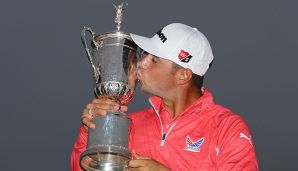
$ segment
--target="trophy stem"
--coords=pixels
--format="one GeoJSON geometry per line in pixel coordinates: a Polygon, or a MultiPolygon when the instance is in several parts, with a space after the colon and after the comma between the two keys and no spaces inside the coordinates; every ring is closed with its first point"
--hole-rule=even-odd
{"type": "Polygon", "coordinates": [[[131,154],[127,148],[128,142],[128,130],[130,119],[123,113],[117,112],[119,113],[110,113],[105,116],[95,116],[94,120],[96,127],[93,129],[90,128],[88,131],[88,142],[87,149],[81,156],[81,164],[84,169],[88,171],[102,170],[105,171],[120,171],[124,170],[128,162],[131,158],[131,154]]]}

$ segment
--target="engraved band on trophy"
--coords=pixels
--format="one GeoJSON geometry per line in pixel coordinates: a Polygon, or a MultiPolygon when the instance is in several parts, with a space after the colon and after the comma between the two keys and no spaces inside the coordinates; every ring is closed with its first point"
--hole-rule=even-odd
{"type": "MultiPolygon", "coordinates": [[[[116,16],[115,20],[117,30],[99,35],[96,36],[92,29],[85,26],[81,33],[82,41],[90,63],[94,72],[94,79],[95,87],[94,91],[97,97],[105,97],[116,100],[123,104],[127,104],[131,100],[136,84],[135,72],[137,59],[136,54],[137,45],[132,40],[129,34],[120,31],[123,10],[125,6],[123,3],[115,7],[116,9],[116,16]],[[88,47],[85,35],[86,32],[91,33],[91,51],[88,47]]],[[[96,128],[92,129],[88,129],[88,142],[86,150],[82,153],[80,161],[83,169],[92,171],[99,170],[109,171],[120,170],[124,170],[128,162],[131,158],[131,154],[128,148],[128,131],[130,120],[125,113],[109,111],[106,116],[97,116],[93,117],[96,128]]]]}

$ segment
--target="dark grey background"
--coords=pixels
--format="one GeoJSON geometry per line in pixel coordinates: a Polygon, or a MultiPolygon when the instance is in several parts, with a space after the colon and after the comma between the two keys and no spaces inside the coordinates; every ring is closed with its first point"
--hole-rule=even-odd
{"type": "MultiPolygon", "coordinates": [[[[0,171],[28,170],[59,171],[69,170],[69,160],[71,151],[79,129],[81,112],[85,105],[93,98],[91,69],[80,41],[80,32],[84,25],[93,27],[97,34],[114,30],[114,8],[111,3],[118,3],[122,1],[84,0],[27,0],[21,1],[11,0],[1,2],[0,7],[0,44],[0,73],[1,83],[0,96],[1,112],[0,171]]],[[[148,36],[152,36],[160,27],[173,22],[181,22],[196,27],[206,35],[211,43],[215,57],[215,61],[211,70],[207,73],[205,85],[214,95],[217,102],[224,105],[244,117],[253,132],[255,144],[261,170],[298,170],[297,159],[298,130],[296,104],[297,106],[297,55],[298,43],[297,38],[298,22],[297,1],[292,0],[252,0],[248,1],[230,0],[221,1],[185,0],[181,1],[163,0],[139,0],[127,1],[129,5],[126,11],[122,30],[148,36]]],[[[144,94],[138,92],[136,98],[130,105],[130,112],[149,106],[144,94]]]]}

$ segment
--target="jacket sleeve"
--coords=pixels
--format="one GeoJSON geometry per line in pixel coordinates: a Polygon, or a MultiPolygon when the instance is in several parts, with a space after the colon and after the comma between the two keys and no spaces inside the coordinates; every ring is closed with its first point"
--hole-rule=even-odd
{"type": "Polygon", "coordinates": [[[219,125],[218,134],[218,149],[216,149],[217,155],[217,165],[218,171],[223,171],[227,170],[232,171],[258,171],[258,164],[254,147],[250,132],[246,123],[240,116],[235,115],[223,120],[219,125]]]}
{"type": "Polygon", "coordinates": [[[71,171],[83,171],[83,170],[80,166],[80,155],[81,155],[83,151],[85,151],[87,144],[87,134],[88,134],[86,129],[85,129],[83,125],[81,125],[79,134],[73,148],[71,156],[71,171]]]}

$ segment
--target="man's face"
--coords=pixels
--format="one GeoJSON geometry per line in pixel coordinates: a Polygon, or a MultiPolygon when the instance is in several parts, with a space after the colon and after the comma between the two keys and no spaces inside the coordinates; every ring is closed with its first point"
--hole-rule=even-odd
{"type": "Polygon", "coordinates": [[[163,97],[168,93],[169,93],[175,84],[174,79],[174,71],[172,62],[168,60],[161,58],[155,56],[147,53],[148,54],[142,55],[144,56],[138,63],[137,76],[140,82],[141,88],[141,90],[147,93],[148,93],[162,97],[163,97]]]}

